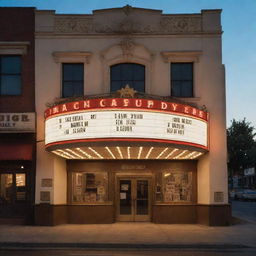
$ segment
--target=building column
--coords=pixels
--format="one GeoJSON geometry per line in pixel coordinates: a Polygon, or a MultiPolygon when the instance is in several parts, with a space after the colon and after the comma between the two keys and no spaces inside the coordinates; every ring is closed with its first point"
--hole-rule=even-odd
{"type": "Polygon", "coordinates": [[[65,223],[67,223],[67,215],[66,211],[67,197],[67,181],[66,160],[56,156],[46,151],[43,142],[39,142],[37,145],[37,157],[36,186],[35,209],[35,225],[55,225],[65,223]]]}

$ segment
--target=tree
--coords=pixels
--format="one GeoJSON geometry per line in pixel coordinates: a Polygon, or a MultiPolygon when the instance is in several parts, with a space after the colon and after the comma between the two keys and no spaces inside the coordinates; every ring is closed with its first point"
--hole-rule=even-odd
{"type": "Polygon", "coordinates": [[[256,142],[255,140],[251,149],[248,154],[249,160],[250,158],[252,162],[251,166],[253,167],[256,167],[256,142]]]}
{"type": "Polygon", "coordinates": [[[231,122],[231,126],[227,130],[227,134],[228,154],[229,160],[228,164],[230,177],[234,174],[243,175],[243,170],[246,168],[251,167],[255,165],[255,160],[256,154],[255,156],[256,148],[254,138],[256,134],[254,131],[254,128],[249,121],[248,123],[245,118],[241,121],[236,121],[234,118],[231,122]]]}

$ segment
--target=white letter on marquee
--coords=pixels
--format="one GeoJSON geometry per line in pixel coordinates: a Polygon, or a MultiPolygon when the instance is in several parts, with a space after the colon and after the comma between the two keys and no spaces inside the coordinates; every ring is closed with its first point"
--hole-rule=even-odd
{"type": "Polygon", "coordinates": [[[88,100],[86,101],[84,101],[84,108],[89,108],[90,106],[90,101],[88,100]]]}
{"type": "Polygon", "coordinates": [[[149,108],[153,107],[154,103],[153,101],[149,100],[147,106],[149,108]]]}
{"type": "Polygon", "coordinates": [[[161,102],[161,109],[167,109],[167,103],[163,102],[161,102]]]}
{"type": "Polygon", "coordinates": [[[105,101],[103,98],[101,101],[100,99],[100,105],[101,107],[105,107],[106,106],[105,101]]]}
{"type": "Polygon", "coordinates": [[[127,107],[128,106],[130,101],[128,100],[130,99],[124,99],[123,102],[124,102],[124,106],[127,107]]]}
{"type": "Polygon", "coordinates": [[[73,108],[76,110],[80,109],[79,108],[79,102],[75,102],[73,105],[73,108]]]}

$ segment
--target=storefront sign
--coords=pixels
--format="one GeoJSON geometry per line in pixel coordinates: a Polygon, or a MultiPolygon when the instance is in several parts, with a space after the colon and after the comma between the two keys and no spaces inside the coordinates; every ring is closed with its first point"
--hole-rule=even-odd
{"type": "MultiPolygon", "coordinates": [[[[46,146],[68,142],[76,141],[108,139],[108,138],[138,140],[154,140],[163,141],[169,143],[188,144],[207,149],[208,145],[208,135],[207,131],[208,124],[207,120],[208,116],[206,112],[187,106],[174,103],[149,100],[147,101],[139,99],[142,103],[141,107],[134,107],[134,105],[124,108],[115,106],[111,108],[111,106],[93,109],[90,102],[87,110],[79,107],[81,103],[78,102],[76,111],[67,107],[63,107],[63,105],[57,106],[58,111],[53,114],[54,108],[46,110],[45,133],[45,140],[46,146]]],[[[104,99],[104,105],[113,104],[113,100],[121,104],[123,100],[131,101],[136,99],[104,99]]],[[[77,103],[68,103],[71,107],[77,103]]],[[[97,101],[100,105],[101,100],[97,101]]]]}
{"type": "Polygon", "coordinates": [[[12,133],[10,132],[21,133],[34,132],[35,130],[35,113],[0,113],[0,133],[12,133]]]}

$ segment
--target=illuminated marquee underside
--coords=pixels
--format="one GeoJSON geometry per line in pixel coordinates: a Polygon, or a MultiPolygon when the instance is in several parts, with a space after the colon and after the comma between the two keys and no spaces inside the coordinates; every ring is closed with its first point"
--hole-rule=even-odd
{"type": "MultiPolygon", "coordinates": [[[[88,150],[92,152],[91,148],[87,146],[83,150],[86,154],[79,154],[79,149],[87,143],[92,142],[115,142],[118,147],[120,141],[131,142],[131,147],[127,146],[127,150],[123,149],[124,152],[119,148],[118,152],[120,157],[112,157],[112,159],[139,159],[125,153],[130,148],[135,152],[140,152],[140,159],[152,159],[143,155],[143,147],[134,147],[132,143],[137,142],[160,143],[155,148],[161,148],[161,143],[170,144],[158,159],[161,159],[168,150],[177,148],[176,152],[178,157],[180,152],[187,159],[199,157],[191,151],[191,147],[202,150],[208,150],[208,113],[186,105],[155,100],[135,99],[106,99],[96,99],[62,104],[46,110],[45,115],[46,119],[45,124],[45,140],[46,148],[63,157],[72,159],[75,157],[82,159],[81,156],[85,158],[88,150]],[[173,145],[173,144],[187,146],[187,150],[173,145]],[[70,154],[73,149],[74,155],[70,154]]],[[[111,153],[108,151],[109,147],[101,147],[102,151],[101,155],[106,160],[111,153]]],[[[177,156],[173,153],[168,159],[177,156]]]]}
{"type": "Polygon", "coordinates": [[[129,159],[133,160],[140,159],[146,159],[151,160],[149,159],[170,160],[191,160],[198,159],[203,153],[203,152],[177,148],[169,147],[121,147],[117,146],[113,147],[109,147],[85,147],[69,148],[59,149],[52,151],[55,154],[66,159],[93,160],[101,160],[105,159],[110,160],[117,159],[115,160],[129,159]]]}

